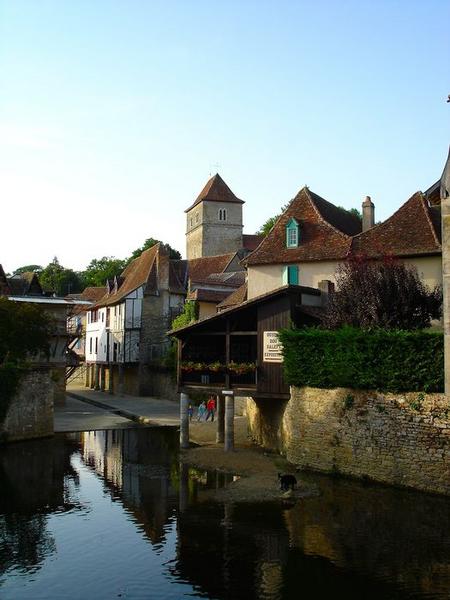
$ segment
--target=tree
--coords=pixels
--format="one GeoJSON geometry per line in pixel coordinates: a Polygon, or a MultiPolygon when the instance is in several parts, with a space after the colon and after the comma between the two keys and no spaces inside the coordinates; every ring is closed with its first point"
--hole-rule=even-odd
{"type": "Polygon", "coordinates": [[[198,302],[190,300],[185,302],[183,310],[172,322],[172,329],[174,330],[188,325],[198,319],[199,311],[198,302]]]}
{"type": "Polygon", "coordinates": [[[23,369],[26,365],[26,360],[29,355],[34,355],[40,352],[47,354],[49,347],[49,332],[50,320],[36,305],[10,301],[5,298],[0,298],[0,426],[8,411],[9,404],[18,386],[23,369]]]}
{"type": "Polygon", "coordinates": [[[111,279],[120,274],[126,266],[126,262],[127,261],[110,256],[110,257],[105,256],[99,259],[93,259],[82,274],[83,281],[85,286],[102,286],[106,284],[107,279],[111,279]]]}
{"type": "Polygon", "coordinates": [[[432,319],[440,318],[442,302],[442,291],[438,285],[432,291],[422,282],[415,268],[404,264],[390,257],[385,257],[381,260],[375,261],[362,256],[357,256],[351,258],[338,269],[337,278],[337,291],[331,295],[325,322],[329,328],[337,328],[344,325],[350,325],[366,329],[376,328],[414,330],[429,327],[432,319]]]}
{"type": "Polygon", "coordinates": [[[281,212],[276,215],[266,220],[256,233],[258,235],[260,235],[267,236],[275,224],[278,219],[286,210],[289,206],[290,202],[281,207],[281,212]]]}
{"type": "Polygon", "coordinates": [[[43,269],[42,266],[38,265],[27,265],[18,268],[14,270],[13,275],[16,275],[28,272],[34,272],[39,276],[43,269]]]}
{"type": "Polygon", "coordinates": [[[43,269],[40,275],[40,280],[41,284],[46,291],[54,292],[59,296],[64,296],[71,293],[79,293],[83,288],[83,284],[80,275],[71,269],[67,269],[60,265],[57,257],[55,256],[52,262],[43,269]]]}
{"type": "Polygon", "coordinates": [[[164,243],[159,240],[152,238],[148,238],[144,243],[142,247],[136,249],[131,255],[127,262],[129,262],[140,256],[142,252],[152,247],[158,243],[160,243],[165,250],[169,252],[170,259],[181,259],[181,253],[171,247],[168,243],[164,243]]]}

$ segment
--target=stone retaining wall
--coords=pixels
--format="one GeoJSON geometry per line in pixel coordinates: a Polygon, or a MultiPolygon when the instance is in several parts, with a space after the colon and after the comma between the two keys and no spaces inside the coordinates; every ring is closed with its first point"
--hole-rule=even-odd
{"type": "Polygon", "coordinates": [[[0,426],[0,441],[5,442],[16,441],[53,435],[54,430],[53,423],[53,412],[55,385],[51,372],[47,369],[31,370],[22,377],[17,392],[10,402],[8,411],[4,421],[0,426]]]}
{"type": "Polygon", "coordinates": [[[274,400],[256,400],[249,399],[247,409],[251,434],[260,445],[283,453],[289,461],[303,468],[369,478],[382,482],[450,495],[450,404],[442,394],[421,394],[417,393],[395,394],[339,389],[330,390],[307,388],[291,388],[291,399],[287,403],[274,400]]]}

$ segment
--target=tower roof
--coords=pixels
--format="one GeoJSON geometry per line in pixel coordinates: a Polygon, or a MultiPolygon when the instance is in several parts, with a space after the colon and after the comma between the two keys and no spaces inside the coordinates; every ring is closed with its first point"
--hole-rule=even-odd
{"type": "Polygon", "coordinates": [[[207,201],[234,203],[242,204],[245,202],[238,198],[237,198],[218,173],[210,178],[195,201],[185,212],[188,212],[198,204],[204,200],[207,201]]]}

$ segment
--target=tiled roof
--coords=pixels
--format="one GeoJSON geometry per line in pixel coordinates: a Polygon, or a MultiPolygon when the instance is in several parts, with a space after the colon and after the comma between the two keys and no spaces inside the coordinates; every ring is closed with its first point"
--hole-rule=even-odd
{"type": "Polygon", "coordinates": [[[223,180],[218,173],[210,178],[195,201],[185,212],[189,211],[202,201],[229,202],[243,204],[244,202],[235,196],[231,190],[223,180]]]}
{"type": "Polygon", "coordinates": [[[279,218],[272,229],[256,250],[249,255],[244,261],[249,265],[283,263],[303,261],[332,260],[341,259],[346,257],[350,249],[352,232],[356,233],[361,230],[361,224],[358,218],[338,208],[304,187],[292,201],[287,209],[279,218]],[[295,218],[299,225],[299,243],[297,248],[286,248],[286,226],[291,218],[295,218]]]}
{"type": "Polygon", "coordinates": [[[234,257],[236,253],[230,253],[228,254],[205,257],[188,260],[188,274],[191,282],[201,282],[206,280],[211,274],[223,272],[234,257]]]}
{"type": "Polygon", "coordinates": [[[223,300],[229,295],[229,291],[216,290],[212,290],[208,289],[198,288],[188,294],[187,299],[190,300],[195,300],[205,302],[210,302],[216,304],[223,300]]]}
{"type": "Polygon", "coordinates": [[[255,250],[263,240],[264,236],[263,235],[253,234],[243,234],[243,246],[245,250],[251,251],[255,250]]]}
{"type": "Polygon", "coordinates": [[[156,244],[142,253],[139,257],[130,262],[121,275],[118,281],[122,280],[122,283],[116,292],[106,294],[97,302],[96,307],[114,305],[120,301],[130,293],[143,285],[146,287],[145,291],[149,292],[156,291],[157,287],[156,258],[160,248],[160,244],[156,244]]]}
{"type": "Polygon", "coordinates": [[[223,310],[241,304],[247,300],[247,283],[245,283],[232,293],[227,296],[217,307],[218,310],[223,310]]]}
{"type": "Polygon", "coordinates": [[[171,259],[169,265],[169,288],[170,292],[182,294],[186,293],[187,287],[187,274],[188,260],[177,260],[171,259]]]}
{"type": "Polygon", "coordinates": [[[208,276],[202,283],[208,285],[208,284],[215,285],[222,287],[224,286],[229,287],[238,287],[244,283],[246,279],[246,271],[234,271],[236,272],[213,273],[208,276]]]}
{"type": "Polygon", "coordinates": [[[86,287],[80,295],[78,299],[84,300],[97,301],[101,299],[105,293],[105,286],[98,287],[94,286],[86,287]]]}
{"type": "Polygon", "coordinates": [[[441,229],[440,222],[440,206],[430,206],[422,192],[417,192],[388,219],[354,238],[352,244],[352,252],[361,253],[370,257],[374,257],[386,254],[400,256],[441,253],[440,233],[441,229]]]}
{"type": "Polygon", "coordinates": [[[9,287],[12,295],[28,295],[39,296],[43,294],[42,288],[36,273],[32,272],[24,272],[8,278],[9,287]]]}

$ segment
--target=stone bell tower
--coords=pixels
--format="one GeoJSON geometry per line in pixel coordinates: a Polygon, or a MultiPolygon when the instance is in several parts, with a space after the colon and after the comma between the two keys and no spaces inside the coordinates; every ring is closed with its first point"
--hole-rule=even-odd
{"type": "Polygon", "coordinates": [[[220,176],[216,173],[207,183],[193,204],[186,211],[186,251],[187,259],[192,259],[235,252],[243,247],[243,225],[242,206],[245,202],[237,198],[220,176]]]}

